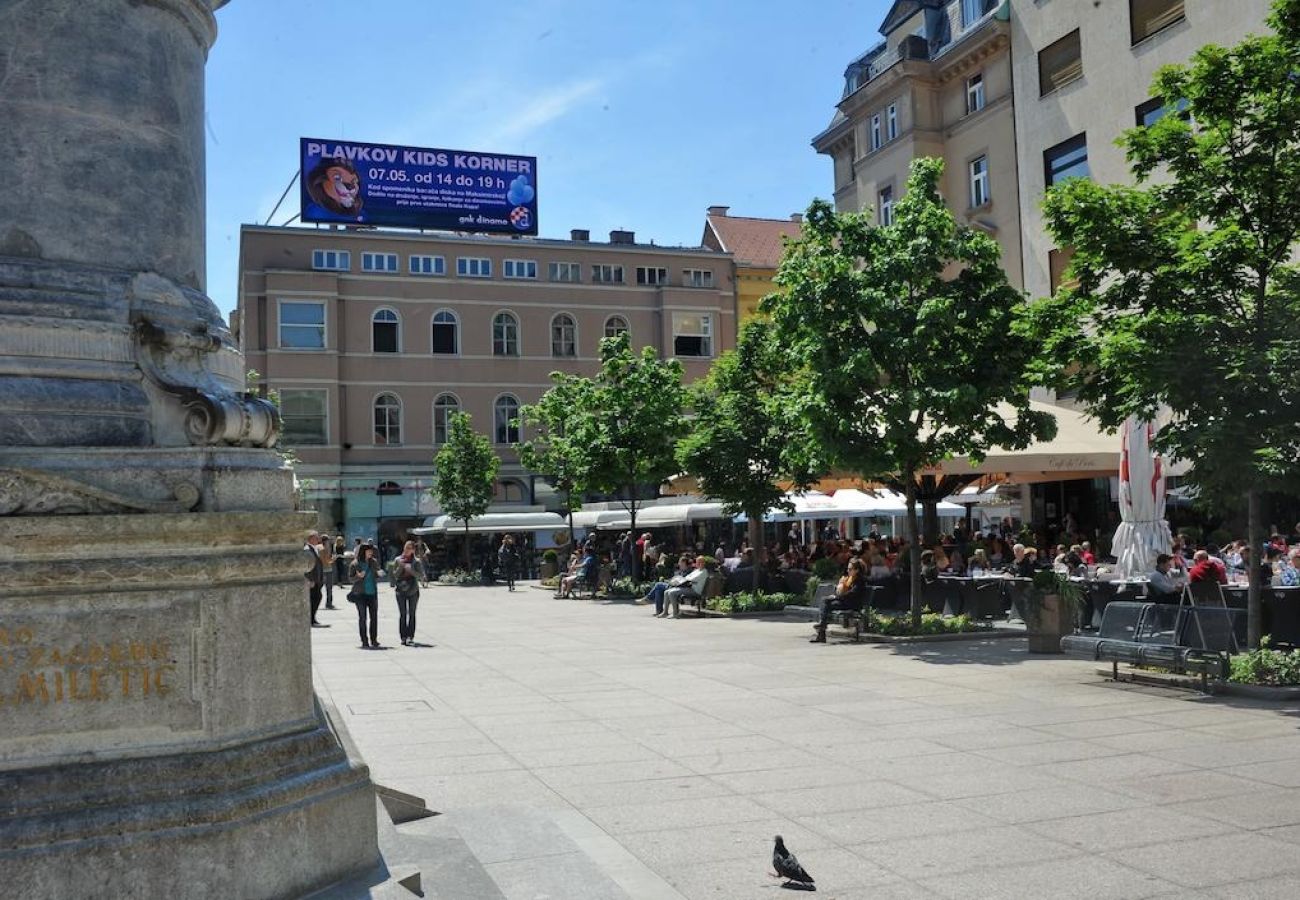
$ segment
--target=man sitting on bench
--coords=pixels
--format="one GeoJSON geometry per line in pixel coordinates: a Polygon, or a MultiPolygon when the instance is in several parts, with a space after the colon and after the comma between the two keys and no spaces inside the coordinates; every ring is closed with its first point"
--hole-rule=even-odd
{"type": "Polygon", "coordinates": [[[599,561],[596,555],[594,545],[589,542],[583,549],[583,556],[581,562],[575,571],[563,577],[560,582],[558,591],[555,595],[555,599],[567,599],[576,586],[585,585],[591,589],[594,595],[599,574],[599,561]]]}
{"type": "Polygon", "coordinates": [[[706,568],[706,557],[701,555],[695,558],[695,569],[676,586],[667,588],[664,592],[664,597],[666,604],[667,617],[675,619],[680,618],[679,604],[682,599],[690,600],[699,599],[703,595],[709,574],[706,568]]]}

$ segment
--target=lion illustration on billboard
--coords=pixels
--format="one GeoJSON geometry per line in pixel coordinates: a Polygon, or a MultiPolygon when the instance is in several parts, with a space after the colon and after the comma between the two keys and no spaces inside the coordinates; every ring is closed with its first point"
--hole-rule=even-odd
{"type": "Polygon", "coordinates": [[[359,174],[351,161],[338,157],[321,159],[312,169],[307,178],[307,191],[312,200],[323,209],[336,215],[355,218],[359,217],[364,201],[359,174]]]}

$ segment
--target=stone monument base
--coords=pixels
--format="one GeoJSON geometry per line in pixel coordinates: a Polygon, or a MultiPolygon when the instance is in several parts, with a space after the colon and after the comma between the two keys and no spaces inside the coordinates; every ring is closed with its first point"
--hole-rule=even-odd
{"type": "Polygon", "coordinates": [[[292,898],[376,865],[375,792],[364,764],[350,758],[316,701],[311,686],[309,609],[303,577],[302,549],[311,513],[209,513],[0,517],[0,543],[8,552],[0,568],[0,866],[6,895],[36,898],[103,897],[292,898]]]}

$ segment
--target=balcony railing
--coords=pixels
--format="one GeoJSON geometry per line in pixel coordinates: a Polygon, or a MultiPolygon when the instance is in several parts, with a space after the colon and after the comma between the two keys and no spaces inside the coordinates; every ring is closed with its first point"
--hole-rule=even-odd
{"type": "MultiPolygon", "coordinates": [[[[941,10],[941,18],[934,21],[933,34],[921,34],[928,46],[927,58],[934,59],[949,51],[968,35],[994,17],[1005,1],[994,4],[990,9],[969,20],[964,14],[964,7],[970,5],[962,0],[951,0],[941,10]]],[[[902,59],[901,47],[908,42],[907,38],[890,48],[882,50],[852,76],[845,94],[850,94],[881,75],[902,59]]]]}

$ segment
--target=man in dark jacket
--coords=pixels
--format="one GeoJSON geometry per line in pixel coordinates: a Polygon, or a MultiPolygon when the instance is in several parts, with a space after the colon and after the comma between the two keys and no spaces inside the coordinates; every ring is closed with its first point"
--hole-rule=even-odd
{"type": "Polygon", "coordinates": [[[322,540],[318,532],[313,531],[309,534],[306,544],[303,549],[304,567],[304,577],[307,583],[310,606],[310,619],[312,627],[322,627],[317,618],[317,613],[322,600],[322,589],[324,582],[323,564],[317,548],[322,540]]]}

